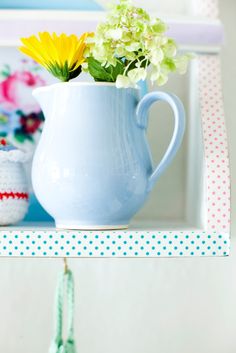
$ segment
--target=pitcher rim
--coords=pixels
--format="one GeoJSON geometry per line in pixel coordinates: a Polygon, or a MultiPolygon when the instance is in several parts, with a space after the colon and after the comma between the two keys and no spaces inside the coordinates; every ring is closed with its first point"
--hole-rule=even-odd
{"type": "MultiPolygon", "coordinates": [[[[83,81],[79,82],[59,82],[52,84],[35,88],[32,93],[37,92],[38,92],[42,90],[46,90],[52,88],[52,87],[61,86],[93,86],[116,87],[116,83],[114,82],[90,82],[83,81]]],[[[139,90],[142,88],[138,87],[134,87],[136,88],[130,87],[128,88],[117,88],[118,90],[121,89],[132,89],[139,90]]]]}

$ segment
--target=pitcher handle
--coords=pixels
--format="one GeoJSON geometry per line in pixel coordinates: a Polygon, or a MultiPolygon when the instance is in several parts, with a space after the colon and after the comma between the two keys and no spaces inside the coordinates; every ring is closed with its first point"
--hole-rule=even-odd
{"type": "Polygon", "coordinates": [[[150,191],[153,187],[159,178],[166,169],[170,164],[175,156],[178,150],[181,145],[183,139],[185,128],[185,113],[183,105],[179,98],[175,95],[163,92],[151,92],[143,97],[139,103],[136,110],[137,122],[138,126],[143,129],[146,129],[148,124],[148,110],[153,103],[159,101],[164,101],[168,103],[171,107],[174,113],[175,123],[174,131],[169,145],[162,159],[159,164],[149,178],[148,183],[148,191],[150,191]]]}

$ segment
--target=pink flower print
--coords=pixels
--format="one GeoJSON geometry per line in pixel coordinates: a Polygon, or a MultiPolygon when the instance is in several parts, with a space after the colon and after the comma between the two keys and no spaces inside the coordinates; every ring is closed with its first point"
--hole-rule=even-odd
{"type": "Polygon", "coordinates": [[[36,74],[34,74],[28,71],[16,71],[0,83],[0,104],[2,108],[10,112],[18,110],[22,111],[26,114],[34,113],[38,113],[40,111],[40,107],[32,96],[32,90],[38,87],[45,85],[46,83],[43,78],[36,74]]]}

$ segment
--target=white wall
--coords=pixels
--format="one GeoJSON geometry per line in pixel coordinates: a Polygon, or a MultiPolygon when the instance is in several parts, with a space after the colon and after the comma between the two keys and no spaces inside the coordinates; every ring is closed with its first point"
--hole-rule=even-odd
{"type": "MultiPolygon", "coordinates": [[[[108,260],[104,259],[92,260],[74,260],[69,262],[76,276],[76,331],[78,352],[85,353],[232,353],[236,351],[236,254],[234,249],[236,244],[236,219],[235,215],[236,199],[236,158],[233,152],[236,147],[234,135],[236,130],[235,103],[236,55],[236,25],[235,21],[236,11],[236,0],[221,0],[221,13],[226,27],[227,43],[223,53],[223,64],[225,103],[230,144],[233,195],[232,253],[229,259],[182,259],[108,260]]],[[[0,353],[40,353],[47,352],[52,330],[52,305],[57,274],[62,266],[62,260],[38,259],[0,259],[0,353]]]]}

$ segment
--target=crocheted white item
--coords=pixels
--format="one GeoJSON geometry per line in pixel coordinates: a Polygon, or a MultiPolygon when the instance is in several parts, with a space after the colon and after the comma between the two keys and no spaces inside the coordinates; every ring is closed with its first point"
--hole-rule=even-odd
{"type": "Polygon", "coordinates": [[[19,160],[23,161],[23,154],[15,153],[21,151],[15,150],[6,152],[1,151],[0,156],[4,159],[3,153],[4,155],[8,155],[6,159],[0,163],[0,225],[7,225],[14,224],[22,220],[27,212],[28,206],[28,188],[26,175],[24,170],[23,165],[19,160]],[[14,154],[10,152],[15,152],[14,154]]]}
{"type": "Polygon", "coordinates": [[[28,202],[27,200],[15,199],[10,199],[12,198],[8,199],[0,200],[0,225],[3,226],[12,225],[17,223],[21,221],[25,216],[27,212],[28,208],[28,202]]]}
{"type": "Polygon", "coordinates": [[[7,161],[14,162],[19,162],[23,163],[29,160],[32,154],[24,152],[18,149],[13,149],[8,151],[2,150],[0,150],[0,163],[3,162],[7,161]]]}

